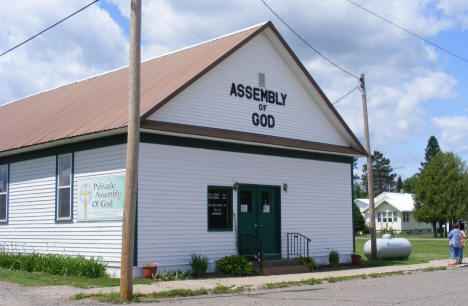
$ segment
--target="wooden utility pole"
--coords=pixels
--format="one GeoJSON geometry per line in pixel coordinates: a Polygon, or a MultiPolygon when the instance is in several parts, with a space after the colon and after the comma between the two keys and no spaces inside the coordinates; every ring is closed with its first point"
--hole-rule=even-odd
{"type": "Polygon", "coordinates": [[[362,97],[363,110],[364,128],[364,133],[366,148],[368,154],[367,159],[368,188],[369,202],[369,210],[370,214],[369,218],[370,224],[371,246],[371,255],[372,259],[376,259],[377,257],[376,241],[375,218],[374,205],[373,174],[371,162],[371,153],[369,135],[368,116],[367,109],[367,105],[365,83],[365,79],[364,74],[361,74],[360,79],[360,86],[362,97]]]}
{"type": "Polygon", "coordinates": [[[133,250],[134,244],[135,216],[136,202],[138,183],[138,164],[139,146],[140,124],[140,52],[141,30],[141,0],[131,0],[130,21],[130,44],[129,67],[129,97],[127,149],[125,191],[124,198],[124,208],[122,232],[121,268],[120,285],[120,299],[130,300],[133,296],[133,259],[134,255],[133,250]]]}

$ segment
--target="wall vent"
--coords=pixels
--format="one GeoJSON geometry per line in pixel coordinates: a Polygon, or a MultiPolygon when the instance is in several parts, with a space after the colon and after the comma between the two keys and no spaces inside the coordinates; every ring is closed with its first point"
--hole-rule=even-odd
{"type": "Polygon", "coordinates": [[[260,73],[258,74],[259,80],[259,87],[264,88],[265,88],[265,75],[264,73],[260,73]]]}

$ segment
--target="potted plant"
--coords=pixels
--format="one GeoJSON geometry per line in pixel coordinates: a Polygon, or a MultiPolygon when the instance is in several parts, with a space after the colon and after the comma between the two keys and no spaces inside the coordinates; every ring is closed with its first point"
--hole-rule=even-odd
{"type": "Polygon", "coordinates": [[[353,266],[354,265],[360,265],[361,263],[361,256],[357,254],[352,254],[351,257],[353,266]]]}
{"type": "Polygon", "coordinates": [[[145,278],[152,279],[153,277],[153,275],[155,275],[157,271],[158,263],[156,262],[149,262],[143,264],[143,274],[145,278]]]}

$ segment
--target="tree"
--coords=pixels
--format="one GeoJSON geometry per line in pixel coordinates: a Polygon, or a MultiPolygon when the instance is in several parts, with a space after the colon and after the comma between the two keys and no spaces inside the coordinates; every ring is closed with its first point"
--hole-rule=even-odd
{"type": "Polygon", "coordinates": [[[366,193],[365,190],[363,190],[361,185],[357,182],[353,183],[353,200],[356,199],[360,198],[364,198],[366,197],[366,193]]]}
{"type": "Polygon", "coordinates": [[[419,173],[417,173],[406,179],[403,182],[403,188],[404,192],[409,193],[414,193],[414,191],[419,175],[419,173]]]}
{"type": "Polygon", "coordinates": [[[360,176],[356,175],[357,163],[357,158],[353,158],[353,200],[358,198],[362,198],[366,196],[366,192],[363,190],[359,181],[359,177],[360,176]]]}
{"type": "Polygon", "coordinates": [[[360,211],[359,207],[354,202],[353,205],[353,211],[354,229],[356,231],[363,231],[365,228],[365,221],[363,216],[360,211]]]}
{"type": "MultiPolygon", "coordinates": [[[[390,165],[390,160],[384,157],[382,153],[378,151],[374,151],[374,154],[371,155],[371,164],[374,180],[374,192],[376,196],[383,192],[388,191],[394,191],[396,185],[395,180],[396,175],[393,171],[393,169],[390,165]]],[[[364,188],[368,195],[368,188],[367,169],[366,165],[363,165],[363,174],[361,178],[364,188]]]]}
{"type": "Polygon", "coordinates": [[[428,162],[420,175],[415,187],[414,192],[416,197],[415,212],[415,217],[419,221],[433,224],[434,236],[436,236],[436,223],[454,222],[460,219],[465,218],[468,214],[468,176],[465,164],[459,157],[450,152],[446,153],[440,152],[428,162]]]}
{"type": "Polygon", "coordinates": [[[428,141],[428,143],[425,150],[425,159],[421,164],[420,172],[422,172],[426,166],[431,160],[434,157],[441,151],[440,147],[437,140],[435,136],[431,136],[428,141]]]}
{"type": "Polygon", "coordinates": [[[396,184],[396,190],[397,192],[401,192],[403,188],[403,182],[401,176],[398,176],[398,178],[396,184]]]}

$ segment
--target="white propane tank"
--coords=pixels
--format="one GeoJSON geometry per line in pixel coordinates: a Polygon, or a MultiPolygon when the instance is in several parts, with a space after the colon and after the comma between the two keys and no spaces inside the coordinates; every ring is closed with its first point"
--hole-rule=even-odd
{"type": "MultiPolygon", "coordinates": [[[[376,247],[377,251],[377,259],[389,259],[408,258],[411,253],[412,249],[412,245],[407,239],[403,238],[392,238],[391,234],[386,234],[381,238],[377,239],[376,247]]],[[[369,240],[363,245],[363,251],[366,257],[370,259],[371,257],[371,241],[369,240]]]]}

